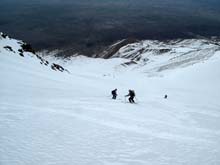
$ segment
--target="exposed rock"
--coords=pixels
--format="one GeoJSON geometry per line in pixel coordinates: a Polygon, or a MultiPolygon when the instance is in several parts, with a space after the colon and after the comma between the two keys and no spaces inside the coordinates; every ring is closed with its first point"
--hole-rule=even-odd
{"type": "Polygon", "coordinates": [[[49,61],[48,61],[38,54],[37,55],[31,45],[24,42],[20,40],[20,41],[8,38],[8,36],[2,33],[0,33],[1,41],[2,44],[3,42],[3,48],[10,52],[10,53],[7,54],[11,54],[12,51],[15,55],[24,57],[28,56],[32,58],[38,57],[37,58],[36,60],[41,64],[51,68],[52,69],[56,71],[65,72],[63,71],[70,73],[67,69],[64,68],[60,65],[53,63],[49,63],[49,61]],[[7,42],[7,46],[6,44],[7,42]]]}
{"type": "Polygon", "coordinates": [[[122,65],[125,66],[134,65],[132,64],[136,64],[138,63],[132,60],[131,61],[123,63],[122,65]]]}
{"type": "Polygon", "coordinates": [[[63,67],[57,64],[53,63],[51,66],[52,69],[56,71],[58,70],[62,72],[65,70],[63,67]]]}
{"type": "Polygon", "coordinates": [[[24,43],[22,44],[21,45],[21,46],[23,50],[23,51],[30,52],[34,54],[35,54],[35,51],[30,44],[24,43]]]}
{"type": "Polygon", "coordinates": [[[171,51],[173,49],[159,49],[158,48],[157,53],[160,54],[166,53],[171,51]]]}
{"type": "Polygon", "coordinates": [[[18,49],[19,52],[22,53],[23,53],[23,50],[22,49],[18,49]]]}
{"type": "Polygon", "coordinates": [[[19,53],[20,56],[24,57],[24,54],[23,53],[19,53]]]}
{"type": "Polygon", "coordinates": [[[7,50],[15,53],[15,52],[12,48],[11,46],[5,46],[3,47],[7,50]]]}
{"type": "Polygon", "coordinates": [[[4,38],[9,37],[7,35],[1,32],[0,35],[3,39],[4,38]]]}
{"type": "Polygon", "coordinates": [[[105,51],[101,53],[97,56],[95,57],[101,57],[106,59],[110,58],[116,53],[124,46],[138,41],[138,40],[130,38],[131,39],[126,39],[119,42],[111,46],[105,51]]]}

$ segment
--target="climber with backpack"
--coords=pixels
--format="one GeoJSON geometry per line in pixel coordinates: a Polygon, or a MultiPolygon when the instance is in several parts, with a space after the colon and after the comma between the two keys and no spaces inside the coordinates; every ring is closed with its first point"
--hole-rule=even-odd
{"type": "Polygon", "coordinates": [[[117,89],[113,89],[115,90],[112,90],[111,94],[112,92],[112,99],[116,99],[117,97],[117,89]]]}
{"type": "Polygon", "coordinates": [[[134,99],[135,95],[135,91],[134,90],[130,90],[127,92],[130,92],[126,95],[124,96],[126,97],[130,96],[129,97],[128,99],[130,103],[135,103],[134,99]]]}

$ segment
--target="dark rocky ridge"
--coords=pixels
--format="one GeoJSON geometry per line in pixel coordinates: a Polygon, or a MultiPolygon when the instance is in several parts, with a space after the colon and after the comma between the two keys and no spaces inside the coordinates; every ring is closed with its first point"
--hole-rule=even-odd
{"type": "MultiPolygon", "coordinates": [[[[46,60],[35,52],[35,51],[31,44],[26,43],[22,41],[17,41],[17,44],[21,45],[19,46],[21,47],[17,50],[11,45],[7,45],[3,46],[3,48],[10,52],[13,52],[15,55],[16,53],[23,57],[25,57],[25,53],[30,53],[34,56],[39,60],[41,65],[49,66],[52,70],[57,71],[64,72],[68,72],[69,74],[69,71],[60,65],[55,63],[50,63],[50,62],[46,60]]],[[[1,32],[0,35],[0,40],[2,36],[3,41],[5,39],[12,39],[9,36],[1,32]]]]}
{"type": "Polygon", "coordinates": [[[107,59],[112,57],[114,54],[118,52],[121,47],[122,49],[122,47],[135,42],[139,42],[137,41],[139,40],[135,39],[129,38],[131,39],[125,39],[114,44],[110,46],[105,50],[94,57],[104,58],[107,59]]]}

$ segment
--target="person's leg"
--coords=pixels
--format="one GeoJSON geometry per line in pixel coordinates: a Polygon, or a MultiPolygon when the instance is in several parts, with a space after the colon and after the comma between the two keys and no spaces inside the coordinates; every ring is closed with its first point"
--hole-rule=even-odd
{"type": "Polygon", "coordinates": [[[133,98],[129,97],[129,102],[132,103],[132,99],[133,98]]]}
{"type": "Polygon", "coordinates": [[[134,97],[131,97],[131,102],[134,103],[136,103],[134,101],[134,97]]]}
{"type": "Polygon", "coordinates": [[[114,94],[112,99],[116,99],[116,94],[115,96],[114,94]]]}

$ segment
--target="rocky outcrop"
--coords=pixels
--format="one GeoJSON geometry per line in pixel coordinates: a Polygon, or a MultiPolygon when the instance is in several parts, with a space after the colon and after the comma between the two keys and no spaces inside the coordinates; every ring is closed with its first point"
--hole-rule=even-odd
{"type": "Polygon", "coordinates": [[[190,65],[207,59],[214,55],[218,51],[220,50],[220,43],[218,40],[204,39],[184,39],[180,40],[161,41],[153,40],[146,40],[126,45],[120,48],[115,54],[110,57],[113,58],[123,58],[128,60],[127,62],[120,64],[123,66],[130,66],[134,65],[136,68],[140,66],[141,67],[150,63],[156,63],[161,60],[161,61],[166,60],[165,64],[160,64],[160,68],[155,67],[154,69],[159,72],[172,68],[178,67],[182,66],[182,67],[190,65]]]}
{"type": "Polygon", "coordinates": [[[35,50],[32,48],[31,44],[23,43],[22,42],[21,46],[23,50],[23,51],[30,52],[34,54],[35,54],[35,50]]]}
{"type": "Polygon", "coordinates": [[[31,57],[36,57],[36,59],[40,61],[38,62],[42,65],[48,66],[49,67],[54,71],[64,72],[68,72],[69,74],[69,71],[60,65],[59,64],[51,63],[35,52],[36,51],[32,48],[31,44],[28,44],[22,41],[20,41],[13,39],[9,38],[6,34],[0,33],[0,43],[1,41],[0,47],[1,45],[3,50],[4,49],[7,51],[16,55],[16,54],[22,57],[28,56],[31,57]]]}
{"type": "Polygon", "coordinates": [[[0,36],[3,38],[9,37],[7,35],[1,32],[0,31],[0,36]]]}
{"type": "Polygon", "coordinates": [[[14,53],[16,52],[12,49],[12,47],[11,46],[4,46],[5,49],[14,53]]]}
{"type": "Polygon", "coordinates": [[[106,59],[110,58],[122,48],[122,47],[127,45],[138,41],[138,40],[130,38],[129,39],[125,39],[116,43],[112,45],[104,51],[96,56],[97,57],[105,58],[106,59]]]}

